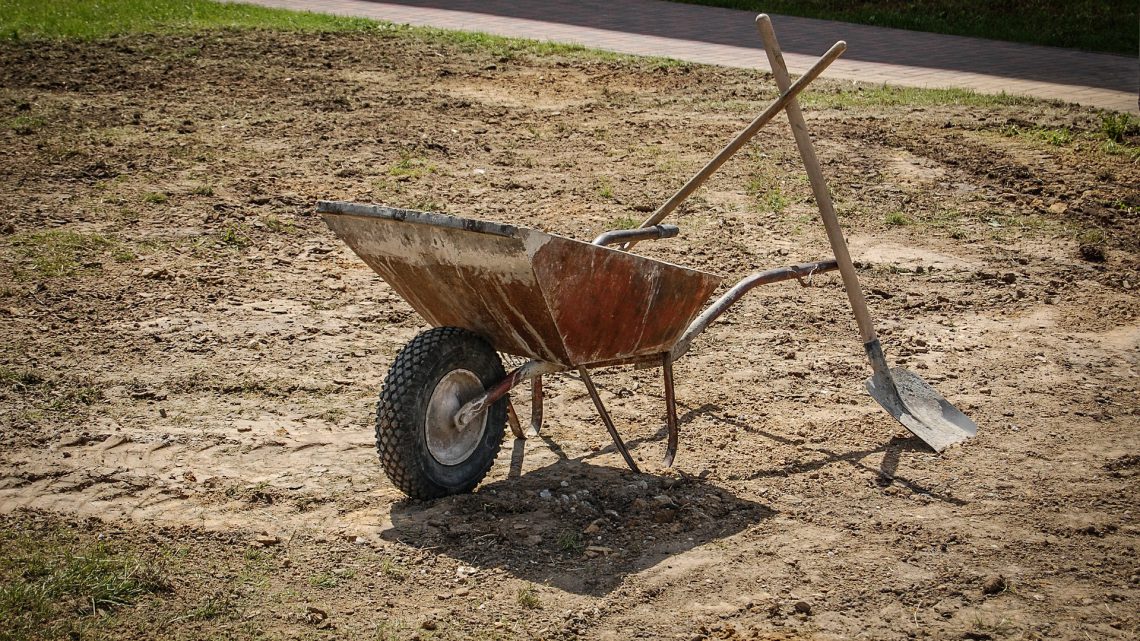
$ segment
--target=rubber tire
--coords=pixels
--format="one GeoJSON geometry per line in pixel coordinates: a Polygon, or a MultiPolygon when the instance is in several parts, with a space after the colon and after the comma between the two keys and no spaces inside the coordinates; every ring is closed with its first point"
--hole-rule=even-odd
{"type": "Polygon", "coordinates": [[[434,458],[428,449],[425,432],[425,420],[428,402],[438,382],[450,371],[461,368],[474,372],[486,389],[503,380],[505,373],[500,357],[488,343],[475,333],[460,328],[440,327],[420,333],[399,352],[386,377],[377,408],[376,441],[381,466],[392,483],[408,496],[417,499],[432,499],[471,491],[486,475],[495,461],[502,442],[507,418],[507,396],[488,407],[486,427],[482,438],[468,458],[455,465],[443,465],[434,458]]]}

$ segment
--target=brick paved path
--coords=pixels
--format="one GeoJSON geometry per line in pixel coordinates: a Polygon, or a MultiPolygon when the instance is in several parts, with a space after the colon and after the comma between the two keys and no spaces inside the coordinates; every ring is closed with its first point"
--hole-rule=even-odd
{"type": "MultiPolygon", "coordinates": [[[[985,93],[1007,92],[1137,113],[1140,66],[1136,57],[1086,53],[1071,50],[775,15],[773,19],[790,71],[802,72],[836,40],[847,40],[848,51],[824,73],[825,77],[922,87],[962,87],[985,93]]],[[[768,69],[751,12],[646,0],[244,0],[262,5],[373,18],[399,23],[577,44],[629,54],[665,56],[689,61],[739,67],[768,69]]]]}

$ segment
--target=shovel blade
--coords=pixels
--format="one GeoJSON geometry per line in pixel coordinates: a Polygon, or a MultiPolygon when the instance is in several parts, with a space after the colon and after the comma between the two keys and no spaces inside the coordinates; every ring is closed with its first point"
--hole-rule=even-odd
{"type": "Polygon", "coordinates": [[[922,378],[903,368],[883,369],[867,380],[866,385],[871,396],[907,429],[937,452],[976,435],[977,427],[975,423],[950,403],[922,378]]]}

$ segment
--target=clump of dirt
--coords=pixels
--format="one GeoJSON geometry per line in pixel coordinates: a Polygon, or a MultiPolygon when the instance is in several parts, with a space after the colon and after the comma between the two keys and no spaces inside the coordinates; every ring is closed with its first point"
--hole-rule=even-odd
{"type": "MultiPolygon", "coordinates": [[[[347,637],[412,638],[836,638],[865,634],[878,638],[1132,638],[1138,627],[1136,488],[1140,195],[1133,132],[1107,144],[1102,114],[1058,104],[920,107],[866,101],[860,88],[820,82],[806,112],[889,357],[930,381],[980,425],[978,438],[936,457],[891,420],[861,389],[868,370],[841,284],[833,274],[759,289],[710,329],[676,367],[683,444],[674,470],[665,470],[660,371],[613,368],[596,373],[601,393],[645,474],[627,473],[576,377],[550,377],[543,435],[503,447],[501,459],[477,492],[424,504],[404,500],[378,470],[372,437],[376,393],[397,350],[427,325],[325,228],[313,209],[317,199],[357,200],[517,224],[583,239],[640,221],[776,96],[772,78],[752,72],[580,54],[539,58],[502,48],[493,53],[402,33],[317,35],[221,31],[188,36],[129,36],[88,43],[0,43],[1,184],[0,299],[0,505],[8,529],[39,520],[122,538],[141,550],[190,549],[170,571],[174,593],[119,612],[110,636],[306,635],[332,629],[347,637]]],[[[682,236],[636,247],[649,256],[735,278],[830,254],[787,125],[775,122],[671,218],[682,236]]]]}

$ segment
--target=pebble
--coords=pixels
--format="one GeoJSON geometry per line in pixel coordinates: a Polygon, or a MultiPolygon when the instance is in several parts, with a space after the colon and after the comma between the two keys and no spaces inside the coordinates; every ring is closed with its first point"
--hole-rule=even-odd
{"type": "Polygon", "coordinates": [[[811,616],[812,611],[812,607],[810,603],[804,600],[800,600],[795,603],[793,607],[796,613],[798,613],[811,616]]]}

